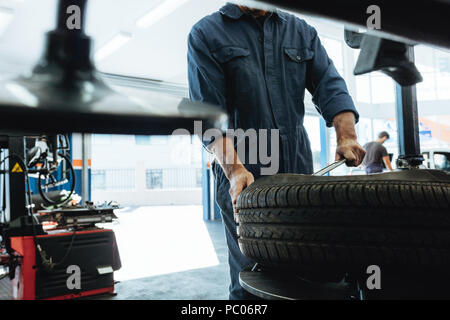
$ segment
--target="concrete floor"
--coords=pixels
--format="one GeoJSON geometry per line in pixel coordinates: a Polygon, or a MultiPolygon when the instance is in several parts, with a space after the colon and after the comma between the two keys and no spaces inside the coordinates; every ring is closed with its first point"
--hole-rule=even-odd
{"type": "MultiPolygon", "coordinates": [[[[10,283],[10,281],[8,277],[7,277],[0,280],[0,300],[11,300],[12,294],[11,290],[12,290],[10,283]]],[[[0,272],[3,273],[3,272],[4,271],[0,272]]]]}
{"type": "Polygon", "coordinates": [[[202,218],[202,206],[170,206],[168,207],[149,207],[127,208],[117,212],[118,221],[112,225],[107,223],[106,227],[114,229],[122,262],[122,268],[115,273],[115,279],[120,281],[116,286],[116,296],[98,296],[89,299],[145,300],[149,299],[154,300],[191,299],[196,300],[209,299],[228,300],[229,270],[227,261],[228,254],[222,222],[218,221],[204,222],[202,218]]]}
{"type": "Polygon", "coordinates": [[[214,221],[206,222],[202,220],[202,206],[173,206],[171,207],[145,207],[135,208],[118,214],[120,223],[114,226],[122,261],[122,268],[115,277],[121,281],[116,285],[117,296],[111,298],[107,297],[98,297],[102,299],[121,299],[125,300],[146,299],[158,300],[187,299],[213,299],[224,300],[228,299],[229,272],[227,260],[228,254],[222,221],[214,221]],[[139,220],[146,226],[146,240],[142,241],[136,238],[136,229],[143,229],[136,226],[139,220]],[[146,253],[147,257],[133,255],[137,252],[146,253]],[[152,247],[149,242],[159,244],[159,248],[152,247]],[[158,274],[143,277],[144,272],[158,274]],[[137,275],[138,279],[129,279],[129,275],[137,275]],[[131,226],[135,226],[133,233],[127,228],[131,226]],[[173,271],[167,274],[165,270],[173,271]]]}

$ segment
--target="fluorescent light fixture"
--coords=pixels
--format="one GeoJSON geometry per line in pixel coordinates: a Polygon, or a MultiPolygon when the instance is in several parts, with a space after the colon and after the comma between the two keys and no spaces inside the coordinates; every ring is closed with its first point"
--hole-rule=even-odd
{"type": "Polygon", "coordinates": [[[128,33],[122,32],[121,32],[115,36],[105,44],[97,51],[95,55],[95,60],[100,61],[104,59],[112,54],[123,46],[131,39],[132,35],[128,33]]]}
{"type": "Polygon", "coordinates": [[[6,8],[4,8],[0,7],[0,38],[12,20],[13,16],[13,10],[6,8]]]}
{"type": "Polygon", "coordinates": [[[189,0],[165,0],[159,5],[154,8],[144,16],[137,20],[137,26],[141,28],[147,28],[151,26],[167,16],[173,12],[182,5],[189,0]]]}
{"type": "Polygon", "coordinates": [[[38,106],[39,102],[38,98],[28,91],[26,88],[14,83],[9,83],[4,87],[13,95],[23,104],[27,106],[36,107],[38,106]]]}

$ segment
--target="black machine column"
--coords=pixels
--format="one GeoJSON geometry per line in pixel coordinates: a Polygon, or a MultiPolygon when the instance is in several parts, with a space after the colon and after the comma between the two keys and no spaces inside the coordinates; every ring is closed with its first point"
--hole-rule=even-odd
{"type": "Polygon", "coordinates": [[[414,63],[414,46],[405,43],[386,39],[366,33],[361,33],[346,29],[345,32],[345,40],[348,46],[355,49],[361,49],[354,71],[354,75],[360,75],[376,71],[380,71],[391,77],[396,83],[396,113],[398,133],[399,155],[397,162],[397,168],[416,168],[423,163],[423,158],[420,149],[417,97],[416,84],[424,80],[414,63]]]}
{"type": "Polygon", "coordinates": [[[6,223],[28,214],[27,205],[26,186],[25,169],[23,161],[25,160],[25,139],[23,136],[13,137],[12,136],[8,138],[8,157],[6,161],[6,167],[8,171],[7,175],[5,190],[6,188],[6,202],[7,200],[6,223]]]}
{"type": "Polygon", "coordinates": [[[91,60],[91,47],[92,43],[90,37],[84,33],[84,29],[85,25],[87,0],[59,0],[57,15],[57,24],[55,29],[47,33],[44,54],[41,60],[34,69],[34,73],[46,73],[53,75],[54,70],[59,70],[58,75],[63,74],[64,86],[68,88],[76,89],[79,80],[87,80],[92,78],[95,68],[91,60]],[[80,23],[76,25],[72,25],[75,13],[80,15],[76,18],[80,23]]]}
{"type": "MultiPolygon", "coordinates": [[[[417,167],[422,164],[423,160],[420,150],[419,125],[418,116],[417,94],[416,85],[406,86],[401,86],[397,83],[396,88],[396,106],[399,150],[399,158],[396,165],[400,168],[406,168],[417,167]]],[[[408,46],[407,55],[409,61],[414,62],[414,49],[412,46],[408,46]]]]}

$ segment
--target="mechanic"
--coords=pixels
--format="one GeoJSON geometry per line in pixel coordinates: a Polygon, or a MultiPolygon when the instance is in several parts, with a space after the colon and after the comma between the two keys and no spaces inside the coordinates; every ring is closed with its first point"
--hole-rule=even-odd
{"type": "MultiPolygon", "coordinates": [[[[278,10],[271,12],[227,3],[218,11],[204,18],[194,25],[188,37],[188,71],[191,100],[206,102],[221,106],[228,113],[230,129],[278,129],[280,150],[279,155],[279,173],[313,174],[313,162],[309,139],[303,124],[305,111],[304,101],[305,87],[313,96],[313,102],[329,127],[334,126],[337,134],[336,159],[345,158],[348,166],[358,166],[364,158],[365,150],[358,144],[355,130],[358,114],[343,79],[336,70],[320,41],[315,29],[302,20],[292,15],[278,10]]],[[[242,269],[253,264],[240,251],[237,240],[237,225],[234,218],[234,206],[241,191],[259,177],[262,163],[248,164],[237,156],[235,140],[225,137],[203,142],[215,155],[220,166],[214,164],[213,169],[216,182],[216,200],[221,210],[229,252],[229,262],[231,279],[230,299],[256,299],[240,286],[238,276],[242,269]]]]}
{"type": "Polygon", "coordinates": [[[366,156],[364,157],[363,164],[365,167],[366,173],[369,174],[379,173],[383,172],[383,162],[390,171],[393,171],[388,153],[386,149],[382,144],[390,138],[389,134],[385,131],[379,133],[377,141],[370,142],[364,145],[364,149],[366,150],[366,156]]]}

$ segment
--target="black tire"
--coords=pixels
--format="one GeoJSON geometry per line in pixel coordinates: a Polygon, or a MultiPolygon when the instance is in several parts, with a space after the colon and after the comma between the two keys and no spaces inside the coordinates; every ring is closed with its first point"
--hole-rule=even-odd
{"type": "Polygon", "coordinates": [[[412,170],[368,176],[321,177],[290,174],[281,174],[260,179],[242,192],[237,201],[239,246],[244,255],[263,266],[292,269],[308,272],[315,271],[323,274],[355,271],[364,273],[369,265],[377,265],[386,270],[394,269],[411,270],[442,270],[450,266],[450,175],[446,172],[434,170],[412,170]]]}
{"type": "Polygon", "coordinates": [[[39,177],[37,181],[37,185],[39,193],[43,200],[46,205],[58,206],[62,206],[69,202],[74,192],[75,188],[75,172],[71,162],[68,156],[64,155],[62,152],[57,155],[64,159],[67,166],[67,172],[71,175],[67,182],[65,187],[66,187],[67,194],[65,195],[62,194],[57,190],[44,191],[42,185],[42,184],[47,176],[42,173],[43,172],[39,173],[39,177]]]}

